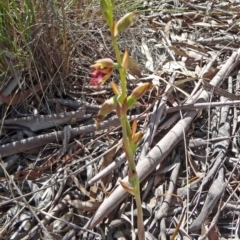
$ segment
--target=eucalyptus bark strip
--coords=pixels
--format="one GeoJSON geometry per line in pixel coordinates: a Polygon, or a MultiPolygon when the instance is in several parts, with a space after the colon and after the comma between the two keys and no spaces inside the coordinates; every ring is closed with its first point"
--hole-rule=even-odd
{"type": "MultiPolygon", "coordinates": [[[[42,134],[34,137],[30,137],[22,140],[6,144],[0,146],[0,156],[3,157],[22,152],[35,148],[43,146],[50,143],[61,142],[62,142],[63,138],[63,131],[58,131],[46,134],[42,134]]],[[[96,124],[92,124],[90,125],[73,128],[72,127],[71,134],[71,138],[77,137],[78,136],[82,134],[90,133],[95,131],[98,130],[108,129],[110,127],[116,127],[120,125],[119,119],[115,116],[114,118],[104,121],[96,128],[96,124]]],[[[133,116],[129,118],[131,119],[138,118],[144,118],[144,116],[133,116]]]]}

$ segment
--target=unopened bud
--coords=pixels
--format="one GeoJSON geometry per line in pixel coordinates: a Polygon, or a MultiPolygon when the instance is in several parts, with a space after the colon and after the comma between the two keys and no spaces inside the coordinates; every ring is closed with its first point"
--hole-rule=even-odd
{"type": "Polygon", "coordinates": [[[148,82],[147,83],[143,83],[143,84],[135,88],[132,92],[130,96],[134,99],[136,100],[143,96],[147,91],[151,90],[154,86],[152,83],[148,82]]]}
{"type": "Polygon", "coordinates": [[[115,95],[120,95],[120,92],[117,86],[114,82],[111,82],[110,85],[115,95]]]}
{"type": "Polygon", "coordinates": [[[100,109],[96,119],[96,122],[99,123],[111,112],[116,109],[117,101],[117,97],[119,96],[115,96],[105,101],[102,106],[101,109],[100,109]]]}
{"type": "Polygon", "coordinates": [[[143,133],[144,132],[140,131],[136,133],[132,139],[132,141],[134,144],[138,144],[138,142],[142,139],[143,135],[143,133]]]}
{"type": "Polygon", "coordinates": [[[133,18],[135,13],[133,12],[129,13],[128,13],[121,18],[117,23],[116,25],[116,29],[114,31],[114,37],[115,37],[120,33],[121,33],[126,30],[126,29],[130,27],[131,23],[133,22],[133,18]]]}
{"type": "Polygon", "coordinates": [[[122,66],[125,70],[128,69],[129,61],[129,55],[127,50],[125,50],[122,61],[122,66]]]}

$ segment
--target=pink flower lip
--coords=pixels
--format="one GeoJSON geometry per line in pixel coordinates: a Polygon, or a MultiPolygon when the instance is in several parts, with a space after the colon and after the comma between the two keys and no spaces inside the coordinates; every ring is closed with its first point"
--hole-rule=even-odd
{"type": "Polygon", "coordinates": [[[94,69],[92,72],[92,76],[90,81],[90,85],[99,85],[101,83],[101,79],[104,77],[103,73],[98,70],[99,69],[94,69]]]}
{"type": "Polygon", "coordinates": [[[111,75],[113,71],[113,66],[114,62],[109,58],[104,58],[106,59],[101,59],[96,61],[94,65],[91,65],[92,71],[92,77],[90,81],[90,85],[96,85],[100,86],[104,84],[104,83],[111,75]]]}

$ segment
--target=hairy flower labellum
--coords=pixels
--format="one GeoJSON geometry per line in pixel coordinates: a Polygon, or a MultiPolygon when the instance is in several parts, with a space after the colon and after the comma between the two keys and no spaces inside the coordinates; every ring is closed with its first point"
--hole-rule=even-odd
{"type": "Polygon", "coordinates": [[[90,85],[96,85],[100,86],[103,85],[106,80],[109,79],[112,74],[114,65],[114,62],[109,58],[104,58],[106,59],[101,59],[96,61],[95,64],[90,66],[93,70],[92,73],[92,77],[90,81],[90,85]]]}

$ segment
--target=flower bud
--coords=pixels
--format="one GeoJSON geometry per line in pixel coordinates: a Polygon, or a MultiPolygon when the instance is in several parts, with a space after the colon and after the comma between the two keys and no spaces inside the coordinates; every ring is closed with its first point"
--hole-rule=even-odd
{"type": "Polygon", "coordinates": [[[102,106],[98,113],[96,120],[96,124],[98,124],[111,112],[116,109],[117,101],[117,97],[119,96],[115,96],[105,101],[102,106]]]}
{"type": "Polygon", "coordinates": [[[116,29],[114,29],[114,37],[117,37],[118,34],[124,31],[128,28],[129,28],[132,22],[133,22],[133,18],[135,14],[134,12],[130,12],[132,13],[128,13],[121,18],[117,23],[116,25],[116,29]]]}
{"type": "Polygon", "coordinates": [[[126,71],[128,69],[129,61],[129,55],[127,50],[125,50],[122,61],[122,66],[126,71]]]}
{"type": "Polygon", "coordinates": [[[142,139],[143,135],[143,133],[144,132],[140,131],[138,132],[133,136],[132,140],[133,144],[138,144],[138,142],[142,139]]]}
{"type": "Polygon", "coordinates": [[[147,91],[152,89],[155,86],[152,83],[148,82],[147,83],[143,83],[143,84],[135,88],[132,92],[130,96],[134,99],[136,100],[143,96],[147,91]]]}
{"type": "Polygon", "coordinates": [[[120,92],[117,86],[114,82],[111,82],[110,85],[115,95],[120,95],[120,92]]]}
{"type": "Polygon", "coordinates": [[[132,125],[132,133],[131,138],[133,138],[136,132],[137,128],[137,121],[138,120],[134,119],[132,125]]]}
{"type": "Polygon", "coordinates": [[[130,142],[130,144],[131,150],[133,154],[135,153],[139,142],[142,138],[143,137],[143,133],[144,132],[140,131],[136,133],[131,137],[130,142]]]}

